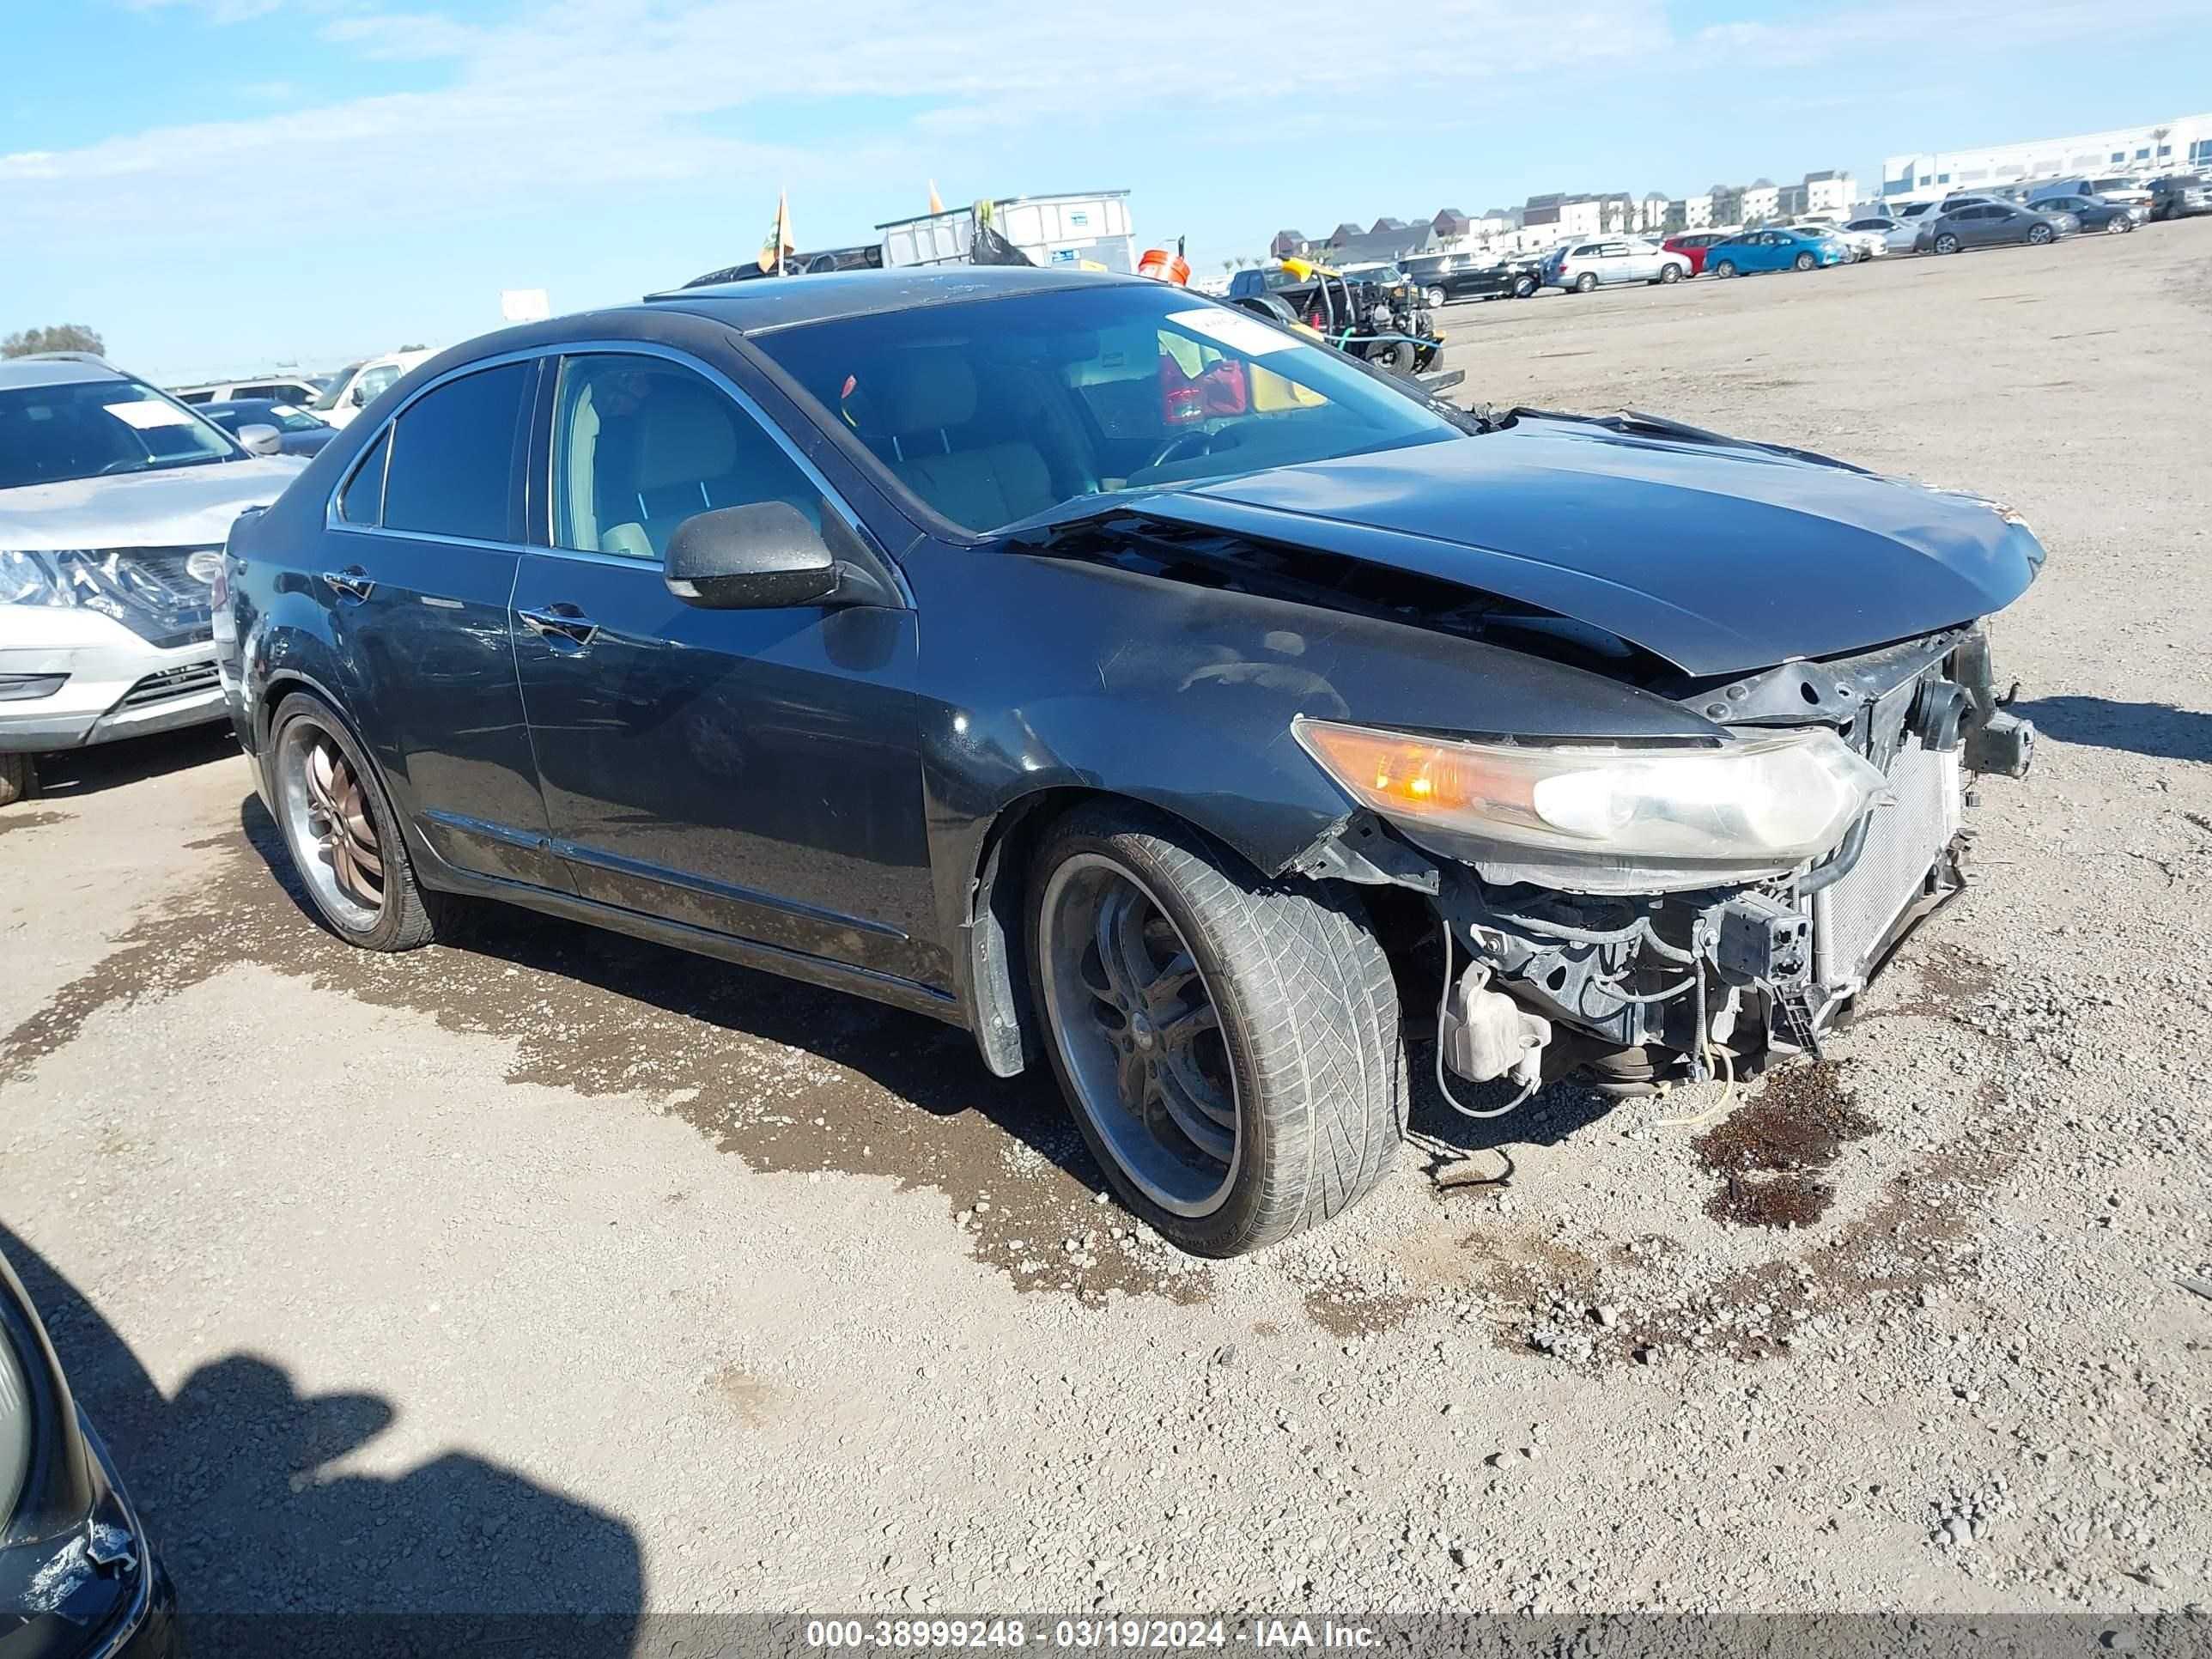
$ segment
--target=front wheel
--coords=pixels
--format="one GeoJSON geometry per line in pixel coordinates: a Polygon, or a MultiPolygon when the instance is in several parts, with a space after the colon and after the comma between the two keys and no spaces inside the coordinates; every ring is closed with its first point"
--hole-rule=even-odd
{"type": "Polygon", "coordinates": [[[1723,280],[1735,277],[1738,273],[1737,267],[1732,260],[1723,259],[1713,267],[1713,273],[1717,279],[1723,280]]]}
{"type": "Polygon", "coordinates": [[[1534,276],[1523,277],[1516,283],[1512,291],[1514,297],[1519,299],[1534,297],[1540,285],[1534,276]]]}
{"type": "Polygon", "coordinates": [[[2119,234],[2126,233],[2133,228],[2133,221],[2125,216],[2118,216],[2109,221],[2105,227],[2106,234],[2119,234]]]}
{"type": "Polygon", "coordinates": [[[412,949],[431,942],[456,901],[419,889],[393,808],[379,779],[343,718],[319,697],[301,691],[283,699],[271,722],[268,767],[273,808],[293,860],[317,912],[341,939],[364,948],[388,952],[412,949]]]}
{"type": "Polygon", "coordinates": [[[1954,234],[1945,233],[1935,237],[1932,249],[1936,254],[1947,256],[1960,252],[1960,243],[1954,234]]]}
{"type": "Polygon", "coordinates": [[[1575,292],[1585,295],[1594,291],[1598,287],[1598,279],[1595,273],[1584,272],[1577,278],[1574,284],[1575,292]]]}
{"type": "Polygon", "coordinates": [[[1817,261],[1814,256],[1808,252],[1802,252],[1794,258],[1793,268],[1799,272],[1809,271],[1815,268],[1817,261]]]}
{"type": "Polygon", "coordinates": [[[0,807],[33,797],[37,789],[37,774],[34,757],[27,753],[0,752],[0,807]]]}
{"type": "Polygon", "coordinates": [[[1373,351],[1369,360],[1379,367],[1402,375],[1413,372],[1417,356],[1417,349],[1411,343],[1401,340],[1378,346],[1373,351]]]}
{"type": "Polygon", "coordinates": [[[1117,1195],[1171,1243],[1191,1253],[1222,1258],[1262,1248],[1340,1212],[1370,1191],[1389,1167],[1404,1124],[1407,1086],[1395,982],[1382,950],[1346,896],[1317,884],[1267,882],[1185,827],[1141,809],[1099,804],[1078,809],[1048,831],[1029,876],[1030,965],[1053,1064],[1082,1135],[1117,1195]]]}
{"type": "Polygon", "coordinates": [[[2027,240],[2030,246],[2046,246],[2054,240],[2054,233],[2050,226],[2039,224],[2030,228],[2027,240]]]}

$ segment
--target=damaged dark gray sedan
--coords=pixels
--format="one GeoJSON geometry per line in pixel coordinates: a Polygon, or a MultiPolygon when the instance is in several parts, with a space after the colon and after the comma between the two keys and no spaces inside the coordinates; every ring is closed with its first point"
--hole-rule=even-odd
{"type": "Polygon", "coordinates": [[[969,1028],[994,1073],[1048,1061],[1115,1191],[1177,1245],[1217,1255],[1258,1248],[1346,1208],[1380,1179],[1404,1130],[1410,1023],[1487,1111],[1571,1069],[1615,1091],[1756,1071],[1814,1048],[1904,933],[1958,889],[1968,780],[2026,771],[2033,732],[2002,708],[1984,622],[2030,584],[2043,550],[2009,510],[1650,417],[1459,411],[1239,311],[1140,279],[966,268],[733,285],[507,331],[442,354],[386,392],[229,540],[216,632],[234,717],[311,896],[341,938],[390,951],[435,939],[461,895],[501,899],[854,992],[969,1028]]]}

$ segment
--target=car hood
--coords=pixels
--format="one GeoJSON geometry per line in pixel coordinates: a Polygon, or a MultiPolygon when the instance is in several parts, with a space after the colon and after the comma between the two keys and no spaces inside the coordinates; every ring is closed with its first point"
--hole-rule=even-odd
{"type": "Polygon", "coordinates": [[[269,505],[307,464],[304,457],[280,455],[0,489],[0,549],[23,550],[221,544],[236,517],[248,507],[269,505]]]}
{"type": "Polygon", "coordinates": [[[1844,655],[1967,621],[2002,609],[2028,586],[2043,562],[2043,548],[2014,515],[1979,499],[1931,490],[1817,457],[1729,441],[1667,438],[1576,419],[1525,416],[1486,434],[1271,470],[1150,495],[1122,509],[1416,571],[1601,627],[1699,678],[1747,672],[1790,660],[1844,655]]]}

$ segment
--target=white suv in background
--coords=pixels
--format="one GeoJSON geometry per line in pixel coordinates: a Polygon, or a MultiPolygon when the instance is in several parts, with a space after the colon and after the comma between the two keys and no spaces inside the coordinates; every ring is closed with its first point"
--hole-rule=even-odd
{"type": "Polygon", "coordinates": [[[333,376],[325,390],[302,405],[331,427],[343,428],[374,398],[408,371],[433,355],[428,349],[392,353],[349,364],[333,376]]]}
{"type": "Polygon", "coordinates": [[[0,362],[0,806],[32,791],[36,755],[228,718],[211,635],[211,603],[229,528],[241,511],[272,502],[307,462],[275,453],[281,437],[273,427],[247,425],[237,439],[166,393],[88,354],[60,353],[0,362]]]}

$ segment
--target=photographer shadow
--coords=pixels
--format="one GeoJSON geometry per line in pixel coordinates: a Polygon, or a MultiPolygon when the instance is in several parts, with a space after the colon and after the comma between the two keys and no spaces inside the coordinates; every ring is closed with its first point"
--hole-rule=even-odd
{"type": "Polygon", "coordinates": [[[201,1653],[426,1655],[485,1650],[556,1653],[613,1659],[633,1650],[644,1590],[640,1544],[623,1522],[478,1457],[451,1451],[397,1475],[331,1472],[331,1464],[376,1437],[397,1416],[391,1401],[371,1393],[301,1394],[280,1364],[242,1351],[200,1366],[166,1396],[128,1346],[76,1287],[13,1232],[0,1225],[0,1242],[47,1328],[78,1405],[103,1438],[178,1589],[188,1650],[201,1653]]]}

